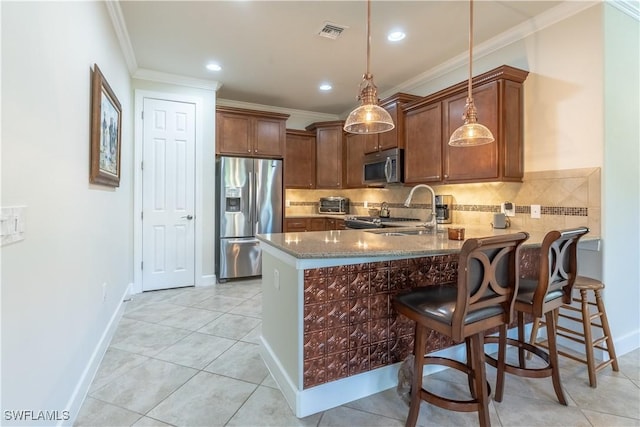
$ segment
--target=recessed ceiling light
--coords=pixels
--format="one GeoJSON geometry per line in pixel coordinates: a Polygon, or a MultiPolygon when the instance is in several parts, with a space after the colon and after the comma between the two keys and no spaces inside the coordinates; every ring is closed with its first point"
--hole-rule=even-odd
{"type": "Polygon", "coordinates": [[[210,63],[206,65],[206,68],[211,71],[221,71],[222,67],[219,64],[215,63],[210,63]]]}
{"type": "Polygon", "coordinates": [[[331,85],[327,83],[324,83],[320,85],[319,88],[321,91],[328,91],[332,89],[332,87],[331,85]]]}
{"type": "Polygon", "coordinates": [[[406,34],[404,32],[400,31],[393,31],[388,34],[387,39],[392,42],[394,42],[402,40],[406,37],[406,34]]]}

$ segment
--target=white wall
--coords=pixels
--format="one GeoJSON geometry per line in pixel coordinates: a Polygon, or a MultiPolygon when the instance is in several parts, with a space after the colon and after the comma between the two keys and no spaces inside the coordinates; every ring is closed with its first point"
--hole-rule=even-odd
{"type": "MultiPolygon", "coordinates": [[[[72,419],[91,378],[91,367],[97,364],[95,355],[132,279],[132,111],[130,78],[103,2],[2,2],[2,206],[27,205],[26,240],[2,247],[2,373],[2,420],[8,424],[4,410],[71,410],[72,419]],[[90,66],[98,64],[122,105],[122,155],[120,188],[114,189],[89,184],[90,112],[90,66]],[[108,291],[103,302],[103,283],[108,291]]],[[[52,421],[32,422],[28,425],[51,425],[52,421]]]]}
{"type": "Polygon", "coordinates": [[[619,354],[640,347],[640,314],[638,307],[640,300],[640,104],[640,22],[608,5],[604,9],[603,27],[605,53],[604,72],[604,128],[603,209],[602,227],[604,240],[603,259],[604,281],[607,286],[605,297],[609,319],[619,354]]]}
{"type": "MultiPolygon", "coordinates": [[[[474,47],[473,75],[477,75],[504,64],[527,70],[529,74],[524,84],[525,115],[524,122],[525,172],[570,169],[603,166],[603,72],[602,68],[603,54],[602,11],[601,6],[594,6],[548,27],[539,30],[523,39],[497,49],[492,44],[500,43],[495,41],[474,47]]],[[[411,93],[426,95],[464,80],[468,78],[468,59],[462,66],[412,88],[411,93]]],[[[482,122],[482,111],[478,111],[479,122],[482,122]]]]}

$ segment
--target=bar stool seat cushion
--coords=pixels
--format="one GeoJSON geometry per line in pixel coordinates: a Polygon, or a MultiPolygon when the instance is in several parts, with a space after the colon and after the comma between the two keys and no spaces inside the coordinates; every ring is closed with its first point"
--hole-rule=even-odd
{"type": "MultiPolygon", "coordinates": [[[[535,292],[538,285],[538,279],[529,279],[521,278],[519,284],[519,289],[517,294],[516,301],[528,304],[532,304],[533,302],[535,292]]],[[[544,303],[554,300],[558,298],[562,298],[564,294],[562,287],[554,290],[550,289],[546,295],[545,294],[544,303]]]]}
{"type": "MultiPolygon", "coordinates": [[[[452,287],[442,286],[428,286],[430,287],[417,288],[406,294],[401,294],[396,297],[398,301],[420,314],[447,325],[451,325],[457,299],[457,289],[452,287]]],[[[470,324],[494,316],[499,315],[503,310],[501,306],[490,306],[467,313],[464,320],[464,324],[470,324]]]]}

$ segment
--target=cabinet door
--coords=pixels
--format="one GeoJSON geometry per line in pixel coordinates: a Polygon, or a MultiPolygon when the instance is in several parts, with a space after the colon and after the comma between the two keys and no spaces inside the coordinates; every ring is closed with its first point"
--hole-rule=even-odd
{"type": "Polygon", "coordinates": [[[246,115],[229,113],[217,113],[216,117],[217,121],[216,126],[217,130],[216,141],[216,152],[219,154],[226,154],[247,156],[251,154],[252,124],[252,118],[246,115]]]}
{"type": "MultiPolygon", "coordinates": [[[[386,132],[381,134],[364,134],[361,136],[365,136],[368,138],[364,138],[364,153],[373,153],[379,151],[380,147],[379,142],[382,135],[392,132],[391,130],[390,132],[386,132]]],[[[355,135],[357,134],[352,134],[355,135]]]]}
{"type": "Polygon", "coordinates": [[[285,146],[284,173],[285,188],[293,188],[310,189],[315,188],[316,160],[316,151],[315,136],[291,133],[287,133],[285,146]]]}
{"type": "Polygon", "coordinates": [[[281,120],[256,117],[254,122],[255,128],[255,137],[253,147],[253,154],[257,156],[282,157],[284,150],[283,143],[285,139],[285,122],[281,120]]]}
{"type": "Polygon", "coordinates": [[[442,102],[437,102],[406,113],[405,118],[405,183],[437,182],[441,180],[442,172],[442,102]]]}
{"type": "Polygon", "coordinates": [[[378,142],[377,146],[380,151],[393,148],[398,148],[400,143],[398,139],[400,129],[400,125],[397,120],[398,114],[398,108],[397,104],[392,104],[384,108],[389,112],[389,113],[393,120],[395,125],[394,129],[390,131],[378,134],[378,142]]]}
{"type": "Polygon", "coordinates": [[[326,227],[326,219],[324,218],[309,218],[308,221],[308,231],[325,231],[326,227]]]}
{"type": "Polygon", "coordinates": [[[345,140],[345,160],[344,183],[343,187],[348,188],[360,188],[364,187],[363,180],[363,163],[365,147],[370,140],[372,135],[358,134],[347,134],[345,140]]]}
{"type": "Polygon", "coordinates": [[[316,188],[341,188],[342,182],[342,151],[343,147],[342,140],[342,135],[343,131],[341,126],[335,126],[324,128],[318,128],[316,136],[316,157],[317,161],[316,188]]]}
{"type": "Polygon", "coordinates": [[[303,232],[307,231],[307,218],[285,218],[284,223],[285,228],[285,232],[303,232]]]}
{"type": "Polygon", "coordinates": [[[445,133],[443,142],[445,151],[444,174],[444,180],[450,182],[465,182],[495,179],[499,178],[498,151],[498,143],[500,136],[498,132],[498,82],[496,81],[478,87],[473,89],[473,97],[478,115],[478,122],[489,128],[496,140],[492,143],[474,147],[452,147],[448,145],[448,139],[455,130],[465,122],[462,118],[466,103],[466,93],[454,96],[443,101],[445,112],[445,133]]]}

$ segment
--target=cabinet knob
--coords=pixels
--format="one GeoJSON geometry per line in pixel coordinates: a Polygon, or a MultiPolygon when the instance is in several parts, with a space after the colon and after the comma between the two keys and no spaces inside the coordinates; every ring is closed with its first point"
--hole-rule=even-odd
{"type": "MultiPolygon", "coordinates": [[[[448,174],[445,174],[444,177],[445,179],[448,178],[448,174]]],[[[438,177],[439,179],[439,176],[438,177]]]]}

